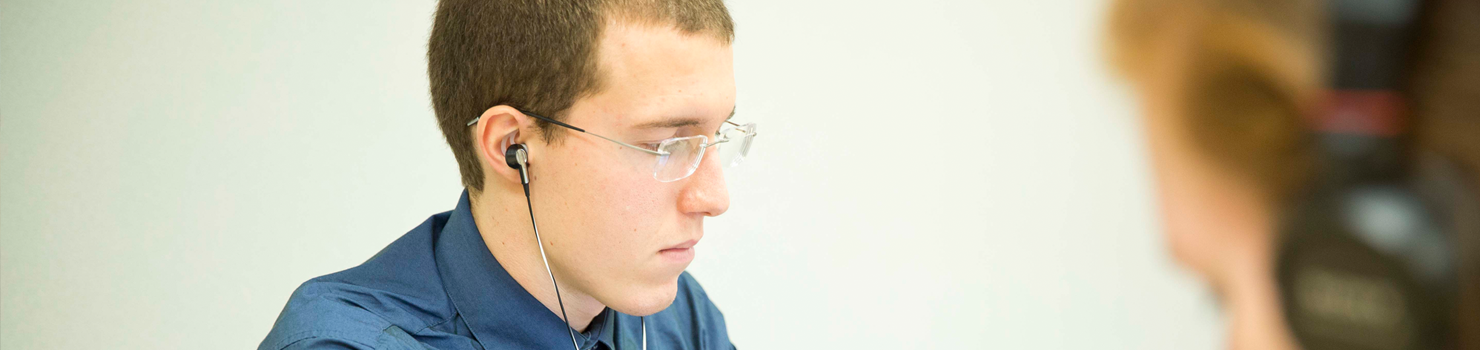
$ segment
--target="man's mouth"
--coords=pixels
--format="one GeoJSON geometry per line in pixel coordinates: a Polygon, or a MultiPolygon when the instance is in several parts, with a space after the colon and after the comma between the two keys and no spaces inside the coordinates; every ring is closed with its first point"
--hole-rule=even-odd
{"type": "Polygon", "coordinates": [[[659,251],[659,254],[670,261],[685,263],[691,261],[694,257],[694,251],[693,247],[697,244],[697,240],[689,240],[663,249],[659,251]]]}

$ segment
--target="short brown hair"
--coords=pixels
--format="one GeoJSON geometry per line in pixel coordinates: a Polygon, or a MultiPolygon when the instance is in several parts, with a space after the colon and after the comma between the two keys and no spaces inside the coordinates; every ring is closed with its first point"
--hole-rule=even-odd
{"type": "MultiPolygon", "coordinates": [[[[599,92],[603,86],[597,59],[599,40],[606,24],[611,21],[652,25],[669,25],[684,33],[708,35],[727,44],[733,40],[733,23],[721,0],[441,0],[438,5],[428,45],[428,72],[432,102],[438,123],[459,165],[463,185],[475,193],[483,189],[483,173],[467,122],[493,106],[508,105],[564,121],[566,111],[579,99],[599,92]]],[[[538,121],[542,137],[548,141],[558,141],[560,129],[538,121]]]]}
{"type": "MultiPolygon", "coordinates": [[[[1299,173],[1313,144],[1301,119],[1311,95],[1323,87],[1318,78],[1306,77],[1322,67],[1298,67],[1323,47],[1321,33],[1309,26],[1321,23],[1320,0],[1117,0],[1112,8],[1109,32],[1109,57],[1120,71],[1133,79],[1146,72],[1154,34],[1172,30],[1190,30],[1191,42],[1178,50],[1187,50],[1196,66],[1187,76],[1189,110],[1178,118],[1188,118],[1195,144],[1213,160],[1257,181],[1276,201],[1307,179],[1299,173]],[[1197,15],[1198,20],[1176,21],[1197,15]]],[[[1480,109],[1480,2],[1469,0],[1429,0],[1406,86],[1414,118],[1408,135],[1420,148],[1452,158],[1469,173],[1470,184],[1480,184],[1480,109]]],[[[1455,238],[1460,254],[1460,294],[1454,311],[1459,342],[1455,348],[1480,350],[1480,277],[1480,237],[1466,231],[1455,238]]]]}
{"type": "Polygon", "coordinates": [[[1304,103],[1322,88],[1317,64],[1320,41],[1314,28],[1318,20],[1320,0],[1120,0],[1112,7],[1109,25],[1109,57],[1119,72],[1135,80],[1160,67],[1152,67],[1152,52],[1174,45],[1190,60],[1182,82],[1186,94],[1181,102],[1185,109],[1173,118],[1185,119],[1187,137],[1199,151],[1227,170],[1257,184],[1266,200],[1279,201],[1301,185],[1307,175],[1314,140],[1305,129],[1302,116],[1304,103]],[[1186,33],[1178,42],[1164,42],[1168,32],[1186,33]]]}

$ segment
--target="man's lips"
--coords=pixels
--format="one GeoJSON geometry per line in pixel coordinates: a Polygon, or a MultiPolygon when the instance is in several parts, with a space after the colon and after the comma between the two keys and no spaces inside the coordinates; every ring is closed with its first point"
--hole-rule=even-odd
{"type": "Polygon", "coordinates": [[[667,248],[662,249],[662,251],[672,250],[677,249],[689,249],[693,247],[697,244],[698,239],[690,239],[692,240],[685,241],[667,248]]]}
{"type": "Polygon", "coordinates": [[[697,240],[689,240],[678,244],[674,245],[659,251],[659,254],[668,260],[679,263],[686,263],[690,261],[694,258],[693,246],[697,244],[697,240]]]}

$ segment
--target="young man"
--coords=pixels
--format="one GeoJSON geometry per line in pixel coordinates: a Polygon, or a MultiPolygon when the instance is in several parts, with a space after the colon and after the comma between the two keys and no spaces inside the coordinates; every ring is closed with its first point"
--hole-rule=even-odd
{"type": "Polygon", "coordinates": [[[732,349],[722,315],[694,279],[684,272],[703,233],[703,219],[725,213],[729,203],[721,168],[743,156],[754,134],[754,125],[733,124],[735,92],[730,44],[734,25],[720,0],[609,0],[537,1],[513,0],[441,0],[437,10],[428,53],[431,92],[438,122],[458,161],[466,190],[454,210],[433,216],[357,268],[309,280],[296,291],[259,349],[355,348],[364,349],[732,349]],[[523,147],[522,162],[506,160],[506,150],[523,147]]]}

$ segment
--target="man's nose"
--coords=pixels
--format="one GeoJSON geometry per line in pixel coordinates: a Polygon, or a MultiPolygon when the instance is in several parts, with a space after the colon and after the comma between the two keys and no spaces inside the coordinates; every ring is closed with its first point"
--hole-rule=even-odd
{"type": "Polygon", "coordinates": [[[705,216],[719,216],[728,210],[729,200],[722,167],[716,149],[710,149],[704,156],[699,166],[690,177],[680,195],[679,204],[679,209],[686,214],[701,214],[705,216]]]}

